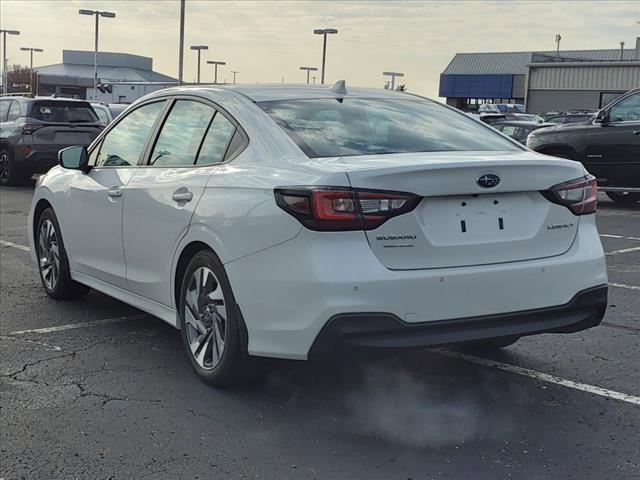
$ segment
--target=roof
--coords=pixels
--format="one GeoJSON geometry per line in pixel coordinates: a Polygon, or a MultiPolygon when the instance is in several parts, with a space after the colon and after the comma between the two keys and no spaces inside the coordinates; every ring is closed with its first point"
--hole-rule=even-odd
{"type": "MultiPolygon", "coordinates": [[[[442,74],[526,74],[528,64],[533,62],[552,61],[556,60],[556,51],[532,51],[528,52],[467,53],[457,53],[442,74]]],[[[620,60],[620,49],[604,49],[602,50],[562,50],[558,53],[562,61],[615,61],[620,60]]],[[[634,60],[635,50],[626,48],[623,53],[623,60],[628,61],[634,60]]]]}
{"type": "MultiPolygon", "coordinates": [[[[353,87],[346,85],[347,95],[342,95],[332,91],[330,85],[286,84],[224,84],[226,85],[198,86],[190,86],[176,87],[172,89],[181,91],[194,89],[205,90],[232,90],[256,102],[283,100],[308,99],[335,98],[336,96],[358,98],[388,98],[393,97],[406,99],[411,98],[417,98],[406,93],[376,88],[353,87]]],[[[167,92],[166,88],[163,92],[167,92]]]]}

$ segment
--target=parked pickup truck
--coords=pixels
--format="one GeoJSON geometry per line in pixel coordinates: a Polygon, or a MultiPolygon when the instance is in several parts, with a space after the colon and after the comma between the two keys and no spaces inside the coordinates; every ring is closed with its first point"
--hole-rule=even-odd
{"type": "Polygon", "coordinates": [[[614,201],[625,204],[633,204],[640,203],[640,88],[629,91],[599,111],[586,121],[537,130],[530,134],[527,141],[528,147],[541,153],[581,161],[590,173],[597,177],[599,189],[605,192],[614,201]]]}

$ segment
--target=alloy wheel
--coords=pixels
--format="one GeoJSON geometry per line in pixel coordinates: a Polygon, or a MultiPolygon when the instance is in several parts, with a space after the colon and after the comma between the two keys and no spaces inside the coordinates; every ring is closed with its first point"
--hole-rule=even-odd
{"type": "Polygon", "coordinates": [[[225,346],[225,338],[227,322],[226,304],[221,285],[213,271],[206,267],[199,267],[193,273],[188,282],[185,298],[184,315],[186,334],[191,353],[199,366],[207,370],[215,368],[221,360],[225,346]]]}
{"type": "Polygon", "coordinates": [[[46,287],[50,290],[54,290],[58,282],[60,271],[60,262],[59,245],[55,228],[51,220],[46,219],[41,223],[38,237],[37,250],[38,254],[39,266],[42,277],[46,287]]]}
{"type": "Polygon", "coordinates": [[[9,157],[7,153],[3,152],[0,155],[0,181],[6,181],[10,177],[11,171],[11,165],[9,157]]]}

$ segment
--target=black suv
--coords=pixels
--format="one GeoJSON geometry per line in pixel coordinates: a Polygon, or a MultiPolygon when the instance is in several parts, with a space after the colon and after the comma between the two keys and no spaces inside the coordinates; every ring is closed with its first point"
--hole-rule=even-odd
{"type": "Polygon", "coordinates": [[[613,101],[586,121],[537,130],[529,135],[527,143],[528,147],[541,153],[581,161],[590,173],[597,177],[599,189],[604,191],[614,201],[626,204],[634,204],[640,202],[640,88],[630,91],[613,101]]]}
{"type": "Polygon", "coordinates": [[[0,185],[16,185],[29,178],[35,173],[44,173],[57,163],[57,153],[60,149],[74,145],[89,145],[101,131],[103,127],[92,107],[88,102],[69,99],[42,97],[31,98],[23,97],[1,97],[0,102],[0,185]]]}

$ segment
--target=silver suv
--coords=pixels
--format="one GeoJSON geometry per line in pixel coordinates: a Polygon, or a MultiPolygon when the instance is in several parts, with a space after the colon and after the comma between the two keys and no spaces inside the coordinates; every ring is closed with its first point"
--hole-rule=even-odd
{"type": "Polygon", "coordinates": [[[34,173],[44,173],[57,163],[57,153],[60,149],[74,145],[89,145],[97,136],[103,127],[91,105],[84,101],[46,97],[29,98],[25,97],[2,97],[0,101],[0,185],[16,185],[31,177],[34,173]]]}

